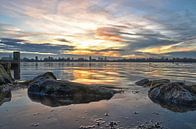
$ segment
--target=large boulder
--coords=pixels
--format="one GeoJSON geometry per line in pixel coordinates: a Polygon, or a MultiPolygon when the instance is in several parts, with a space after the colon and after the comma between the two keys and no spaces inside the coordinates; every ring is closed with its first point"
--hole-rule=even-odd
{"type": "Polygon", "coordinates": [[[44,104],[47,105],[52,106],[53,101],[54,99],[57,104],[53,104],[56,105],[66,105],[76,103],[85,103],[93,101],[96,101],[104,99],[110,99],[114,94],[118,92],[118,91],[111,89],[103,87],[95,86],[91,86],[83,84],[73,82],[62,80],[56,80],[56,77],[51,73],[46,73],[44,74],[39,76],[33,79],[29,85],[28,92],[29,96],[32,100],[39,101],[44,104]],[[48,104],[49,100],[51,102],[48,104]]]}
{"type": "Polygon", "coordinates": [[[161,106],[173,111],[179,112],[183,112],[192,110],[196,110],[196,85],[192,83],[188,82],[171,82],[170,80],[166,79],[143,79],[141,80],[136,82],[135,84],[141,86],[148,87],[151,89],[148,91],[148,95],[151,100],[156,103],[160,104],[161,106]]]}
{"type": "Polygon", "coordinates": [[[158,103],[162,105],[166,105],[166,107],[172,107],[172,108],[176,107],[180,107],[184,108],[187,107],[191,109],[195,109],[196,107],[196,90],[195,86],[189,86],[184,84],[186,83],[180,82],[173,82],[165,84],[155,87],[151,88],[148,93],[149,98],[154,102],[158,103]]]}
{"type": "Polygon", "coordinates": [[[135,84],[141,86],[148,87],[152,87],[150,88],[159,86],[170,83],[170,80],[166,79],[151,80],[147,79],[143,79],[141,80],[136,82],[135,84]]]}
{"type": "Polygon", "coordinates": [[[30,82],[29,80],[29,85],[36,85],[34,84],[38,85],[42,83],[44,82],[42,81],[49,80],[56,80],[57,79],[53,73],[51,72],[46,72],[46,73],[39,75],[31,80],[30,82]]]}
{"type": "Polygon", "coordinates": [[[7,72],[1,64],[0,66],[0,86],[4,84],[13,83],[14,80],[13,79],[7,72]]]}
{"type": "Polygon", "coordinates": [[[3,103],[11,100],[11,90],[12,84],[14,81],[12,77],[7,72],[1,64],[0,67],[0,105],[3,104],[3,103]]]}
{"type": "Polygon", "coordinates": [[[9,84],[5,84],[7,85],[1,85],[0,90],[0,105],[1,105],[5,102],[7,102],[11,100],[11,89],[9,84]]]}

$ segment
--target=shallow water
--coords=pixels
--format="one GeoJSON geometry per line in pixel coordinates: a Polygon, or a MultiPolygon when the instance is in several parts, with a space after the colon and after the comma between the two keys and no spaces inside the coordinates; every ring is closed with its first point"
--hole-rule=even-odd
{"type": "Polygon", "coordinates": [[[139,80],[145,77],[150,78],[166,78],[174,80],[181,80],[185,81],[196,82],[196,64],[181,63],[177,64],[169,63],[87,63],[83,63],[21,63],[21,80],[29,80],[41,73],[48,71],[52,72],[60,79],[64,79],[86,84],[97,84],[120,87],[124,87],[129,88],[124,93],[116,94],[112,99],[84,104],[74,104],[66,106],[52,107],[47,106],[40,103],[31,101],[27,94],[27,89],[21,89],[12,91],[12,98],[10,102],[3,103],[0,107],[0,129],[14,129],[18,128],[23,129],[29,128],[44,129],[44,128],[51,129],[77,129],[82,125],[94,125],[96,119],[101,118],[106,122],[100,126],[95,128],[109,128],[104,125],[111,121],[119,121],[118,127],[130,128],[134,128],[141,123],[145,123],[147,121],[161,122],[162,126],[168,129],[196,129],[196,111],[178,112],[173,111],[152,102],[148,97],[148,88],[144,88],[139,86],[134,85],[135,81],[139,80]],[[109,114],[109,116],[104,116],[105,112],[109,114]]]}

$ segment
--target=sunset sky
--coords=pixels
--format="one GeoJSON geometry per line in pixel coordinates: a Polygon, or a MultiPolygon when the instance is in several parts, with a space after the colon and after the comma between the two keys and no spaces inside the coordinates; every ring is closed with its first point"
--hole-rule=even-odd
{"type": "Polygon", "coordinates": [[[168,56],[177,57],[196,57],[196,0],[0,0],[0,51],[1,57],[14,51],[20,51],[24,56],[31,57],[36,55],[41,56],[68,56],[72,55],[97,56],[120,57],[127,58],[154,57],[168,56]]]}

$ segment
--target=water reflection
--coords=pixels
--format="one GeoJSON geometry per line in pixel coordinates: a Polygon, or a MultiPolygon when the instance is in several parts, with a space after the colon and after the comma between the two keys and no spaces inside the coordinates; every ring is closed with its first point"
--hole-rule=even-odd
{"type": "Polygon", "coordinates": [[[82,93],[74,94],[73,96],[69,97],[62,97],[60,98],[48,96],[44,96],[33,94],[28,93],[28,97],[34,102],[37,102],[47,106],[53,107],[64,106],[72,104],[78,104],[87,103],[103,100],[107,100],[111,99],[113,95],[111,94],[106,95],[108,96],[104,95],[102,98],[95,96],[97,95],[92,96],[94,95],[80,94],[82,93]]]}
{"type": "Polygon", "coordinates": [[[38,74],[50,71],[57,75],[57,78],[62,79],[74,81],[82,83],[92,84],[93,83],[100,83],[105,84],[103,83],[109,84],[107,83],[113,84],[120,83],[125,80],[131,80],[135,81],[135,79],[139,77],[156,78],[168,78],[174,80],[183,80],[195,82],[196,74],[196,65],[194,64],[190,64],[186,63],[186,64],[181,63],[178,65],[170,63],[151,63],[149,66],[149,63],[131,63],[109,62],[105,63],[97,62],[93,63],[83,62],[44,62],[32,63],[22,62],[21,65],[21,79],[24,80],[31,79],[38,74]]]}
{"type": "Polygon", "coordinates": [[[119,74],[114,72],[111,68],[111,70],[99,69],[101,70],[89,69],[77,69],[72,71],[73,77],[73,81],[76,82],[86,84],[105,84],[109,85],[108,84],[112,85],[113,84],[117,84],[119,81],[119,74]]]}
{"type": "Polygon", "coordinates": [[[189,105],[185,106],[177,105],[173,104],[160,101],[156,100],[154,100],[154,99],[149,97],[153,102],[158,104],[162,107],[174,112],[185,112],[192,111],[196,110],[196,105],[188,106],[189,105]]]}

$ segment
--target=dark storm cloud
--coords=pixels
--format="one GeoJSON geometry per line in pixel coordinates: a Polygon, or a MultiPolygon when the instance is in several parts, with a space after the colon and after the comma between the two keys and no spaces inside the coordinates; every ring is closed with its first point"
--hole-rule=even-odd
{"type": "MultiPolygon", "coordinates": [[[[125,50],[123,49],[113,48],[110,48],[106,49],[102,49],[98,50],[94,49],[80,49],[78,50],[82,50],[94,52],[121,52],[125,50]]],[[[75,50],[77,50],[76,48],[75,50]]]]}
{"type": "Polygon", "coordinates": [[[0,49],[9,50],[16,50],[21,51],[34,52],[49,53],[60,54],[61,51],[66,51],[73,50],[74,48],[74,47],[66,45],[56,45],[48,43],[43,44],[27,43],[29,42],[25,40],[15,39],[5,38],[1,38],[0,41],[0,49]]]}
{"type": "Polygon", "coordinates": [[[178,43],[177,41],[173,41],[168,39],[169,40],[165,39],[160,39],[151,37],[146,39],[141,39],[134,41],[133,41],[130,43],[129,44],[126,48],[126,49],[133,50],[143,49],[143,48],[158,47],[163,46],[170,45],[178,43]]]}
{"type": "Polygon", "coordinates": [[[60,38],[55,40],[62,42],[66,42],[71,43],[69,40],[60,38]]]}
{"type": "Polygon", "coordinates": [[[191,58],[195,58],[196,56],[196,51],[182,51],[180,52],[172,52],[164,54],[166,56],[173,57],[186,58],[186,57],[191,58]]]}

